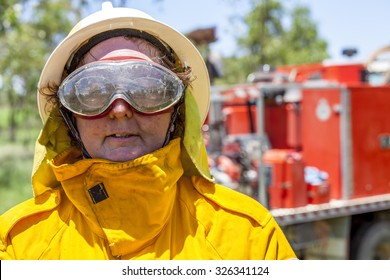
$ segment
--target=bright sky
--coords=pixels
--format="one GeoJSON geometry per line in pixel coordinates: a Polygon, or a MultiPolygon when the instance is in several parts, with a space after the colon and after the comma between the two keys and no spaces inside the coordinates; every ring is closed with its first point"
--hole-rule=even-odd
{"type": "MultiPolygon", "coordinates": [[[[390,44],[390,0],[281,0],[285,7],[290,7],[300,3],[304,4],[310,8],[312,19],[317,25],[320,36],[328,42],[328,50],[332,60],[345,60],[341,54],[341,50],[346,47],[354,47],[358,49],[358,55],[353,59],[362,61],[366,59],[371,53],[380,48],[390,44]]],[[[248,0],[198,0],[194,1],[178,0],[164,0],[160,1],[146,0],[133,0],[127,2],[130,7],[142,10],[155,18],[168,24],[184,33],[200,28],[216,26],[218,41],[211,45],[212,50],[225,55],[229,55],[236,51],[235,37],[243,31],[244,26],[236,19],[248,13],[249,9],[248,0]]]]}

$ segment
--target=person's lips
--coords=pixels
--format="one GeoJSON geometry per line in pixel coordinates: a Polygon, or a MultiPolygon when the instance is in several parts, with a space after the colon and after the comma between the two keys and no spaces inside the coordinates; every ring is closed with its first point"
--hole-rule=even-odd
{"type": "Polygon", "coordinates": [[[111,135],[110,136],[110,137],[119,138],[128,138],[132,136],[133,136],[133,135],[125,133],[116,133],[111,135]]]}

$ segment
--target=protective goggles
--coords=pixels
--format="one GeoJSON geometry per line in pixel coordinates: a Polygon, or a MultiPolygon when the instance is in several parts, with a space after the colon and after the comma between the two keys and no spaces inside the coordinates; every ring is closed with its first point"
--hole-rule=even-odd
{"type": "Polygon", "coordinates": [[[164,111],[178,102],[182,96],[185,88],[181,80],[172,72],[158,64],[142,60],[126,60],[124,61],[100,61],[87,64],[77,69],[73,72],[64,80],[60,86],[57,94],[62,105],[70,111],[82,117],[98,117],[105,112],[116,99],[122,99],[129,103],[136,111],[146,114],[152,114],[164,111]]]}

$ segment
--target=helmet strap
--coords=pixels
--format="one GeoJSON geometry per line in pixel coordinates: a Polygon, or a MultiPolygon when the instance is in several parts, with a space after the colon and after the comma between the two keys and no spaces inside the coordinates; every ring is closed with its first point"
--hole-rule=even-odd
{"type": "Polygon", "coordinates": [[[77,143],[80,147],[84,158],[91,158],[90,154],[89,154],[84,145],[81,138],[79,133],[76,127],[74,119],[70,111],[69,111],[64,107],[60,104],[59,109],[59,111],[65,123],[69,129],[71,134],[76,141],[77,143]]]}
{"type": "Polygon", "coordinates": [[[180,107],[180,103],[177,107],[176,105],[173,113],[172,113],[169,125],[167,131],[165,139],[163,144],[162,147],[166,146],[169,142],[174,132],[175,128],[175,124],[178,114],[179,116],[180,107]]]}

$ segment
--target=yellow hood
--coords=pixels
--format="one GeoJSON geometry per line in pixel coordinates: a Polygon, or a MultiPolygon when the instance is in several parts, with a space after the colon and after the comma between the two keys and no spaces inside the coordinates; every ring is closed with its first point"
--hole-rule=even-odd
{"type": "MultiPolygon", "coordinates": [[[[58,107],[54,107],[42,130],[36,143],[32,177],[33,188],[35,198],[58,184],[49,163],[54,157],[71,146],[71,140],[68,134],[68,129],[59,114],[58,107]]],[[[206,150],[201,133],[201,124],[198,107],[190,88],[187,88],[185,95],[185,132],[181,144],[182,147],[181,158],[185,176],[201,176],[212,183],[213,180],[209,170],[206,150]]]]}

